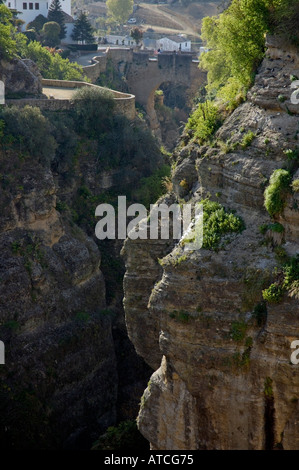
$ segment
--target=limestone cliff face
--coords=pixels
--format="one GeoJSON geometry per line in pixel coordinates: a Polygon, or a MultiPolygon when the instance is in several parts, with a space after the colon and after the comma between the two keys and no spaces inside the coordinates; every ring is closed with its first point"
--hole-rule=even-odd
{"type": "Polygon", "coordinates": [[[6,90],[6,94],[14,93],[20,93],[29,96],[42,95],[42,77],[35,63],[29,59],[20,60],[16,58],[9,62],[2,60],[0,63],[0,79],[4,82],[6,90]]]}
{"type": "MultiPolygon", "coordinates": [[[[99,201],[111,202],[117,190],[122,194],[143,177],[148,176],[160,157],[158,147],[150,161],[142,151],[144,142],[138,144],[139,153],[133,150],[129,141],[124,151],[119,152],[117,164],[109,159],[109,144],[102,141],[99,150],[96,141],[75,132],[75,126],[66,110],[62,113],[47,113],[48,118],[61,123],[56,128],[48,121],[57,151],[47,160],[39,147],[30,155],[21,138],[11,135],[12,128],[4,119],[6,133],[0,135],[0,238],[1,242],[0,265],[0,340],[4,342],[6,363],[0,368],[0,449],[88,449],[111,426],[128,419],[135,419],[140,398],[150,375],[148,366],[137,356],[127,337],[122,306],[122,276],[124,269],[119,259],[120,243],[101,244],[93,237],[96,220],[94,216],[99,201]]],[[[140,139],[146,134],[130,122],[130,130],[142,133],[140,139]]],[[[105,132],[118,133],[111,122],[111,128],[106,127],[105,132]]]]}
{"type": "Polygon", "coordinates": [[[282,244],[289,256],[298,253],[299,193],[290,194],[283,214],[276,219],[285,227],[284,235],[268,233],[268,244],[259,230],[260,225],[272,222],[264,207],[264,185],[275,169],[286,167],[287,162],[284,150],[296,148],[297,140],[299,108],[290,103],[291,89],[290,75],[299,77],[299,56],[297,52],[269,37],[266,56],[258,72],[255,83],[248,96],[248,101],[235,110],[216,134],[214,148],[187,143],[176,150],[178,164],[173,174],[174,198],[193,202],[207,196],[233,210],[245,221],[246,229],[217,252],[203,249],[185,255],[183,247],[155,241],[126,241],[124,252],[126,257],[125,294],[124,304],[129,335],[137,350],[155,371],[142,398],[138,421],[141,432],[150,441],[152,449],[162,450],[205,449],[269,449],[273,448],[298,449],[299,445],[299,390],[298,367],[290,362],[290,343],[299,337],[299,307],[297,299],[285,296],[279,304],[262,304],[262,290],[270,284],[277,261],[274,251],[275,245],[282,244]],[[256,136],[248,147],[238,144],[249,130],[256,136]],[[229,152],[223,150],[228,139],[232,147],[229,152]],[[258,305],[262,310],[262,316],[258,316],[258,305]],[[285,95],[285,100],[278,99],[278,95],[285,95]]]}
{"type": "Polygon", "coordinates": [[[11,174],[9,165],[5,168],[6,177],[14,178],[15,190],[10,193],[3,191],[1,197],[1,227],[0,284],[1,340],[6,344],[6,366],[1,369],[1,448],[20,448],[23,441],[24,448],[51,448],[63,445],[71,447],[88,437],[87,428],[97,437],[100,429],[104,430],[115,418],[117,395],[117,373],[111,318],[101,313],[106,307],[104,278],[100,270],[100,255],[96,244],[78,228],[71,227],[56,210],[56,189],[52,173],[35,163],[31,166],[26,163],[22,170],[11,174]],[[19,426],[10,418],[12,411],[19,426]]]}

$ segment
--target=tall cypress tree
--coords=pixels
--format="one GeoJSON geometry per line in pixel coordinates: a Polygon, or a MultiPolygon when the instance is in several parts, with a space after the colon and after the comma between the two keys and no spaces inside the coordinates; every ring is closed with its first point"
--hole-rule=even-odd
{"type": "Polygon", "coordinates": [[[91,43],[94,41],[93,33],[94,29],[93,28],[88,20],[87,16],[85,13],[81,12],[74,24],[74,27],[73,32],[71,36],[73,40],[91,43]]]}
{"type": "Polygon", "coordinates": [[[61,29],[59,35],[60,39],[62,39],[66,37],[66,28],[65,24],[64,15],[60,2],[60,0],[53,0],[49,8],[48,13],[48,20],[59,24],[61,29]]]}

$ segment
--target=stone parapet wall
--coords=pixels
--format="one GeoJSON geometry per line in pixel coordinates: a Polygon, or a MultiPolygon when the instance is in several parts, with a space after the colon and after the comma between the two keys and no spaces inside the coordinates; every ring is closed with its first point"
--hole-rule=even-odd
{"type": "MultiPolygon", "coordinates": [[[[31,106],[36,106],[42,109],[50,110],[54,111],[70,109],[73,105],[71,100],[67,99],[43,98],[30,98],[28,99],[10,99],[6,100],[6,105],[15,105],[21,107],[28,105],[31,106]]],[[[115,101],[115,108],[114,113],[117,114],[125,115],[128,119],[133,120],[135,116],[135,95],[124,93],[113,90],[108,90],[113,93],[115,101]]],[[[48,79],[42,79],[42,87],[58,87],[74,89],[86,86],[90,87],[103,88],[89,83],[77,81],[56,80],[48,79]]]]}
{"type": "Polygon", "coordinates": [[[92,60],[93,64],[92,65],[84,66],[83,69],[84,73],[87,78],[91,80],[92,83],[95,83],[101,73],[105,73],[106,72],[107,60],[107,56],[106,54],[102,56],[95,56],[92,60]]]}

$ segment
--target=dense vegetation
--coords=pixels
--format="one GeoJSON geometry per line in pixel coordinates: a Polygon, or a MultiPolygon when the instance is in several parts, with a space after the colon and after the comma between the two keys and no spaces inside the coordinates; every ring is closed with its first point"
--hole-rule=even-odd
{"type": "Polygon", "coordinates": [[[280,34],[288,41],[299,44],[299,30],[298,26],[299,4],[298,0],[232,0],[227,9],[218,16],[204,18],[202,25],[202,38],[208,50],[200,55],[200,67],[208,72],[208,80],[205,99],[208,103],[204,109],[201,103],[191,116],[187,125],[187,129],[192,130],[191,136],[201,143],[215,132],[220,115],[231,111],[243,101],[249,88],[253,83],[255,72],[265,53],[265,34],[270,33],[280,34]],[[214,109],[218,109],[218,114],[214,109]]]}
{"type": "MultiPolygon", "coordinates": [[[[219,248],[221,240],[223,236],[235,233],[240,233],[245,228],[243,220],[238,216],[231,212],[225,210],[221,204],[206,199],[203,202],[204,217],[203,215],[203,248],[216,250],[219,248]]],[[[230,238],[226,238],[226,243],[230,241],[230,238]]],[[[225,242],[222,243],[224,246],[225,242]]]]}
{"type": "Polygon", "coordinates": [[[58,52],[52,52],[43,46],[37,41],[29,41],[23,34],[17,34],[17,51],[20,57],[33,60],[37,65],[44,79],[47,78],[65,80],[83,80],[85,79],[82,67],[75,63],[71,63],[68,59],[64,59],[58,52]]]}
{"type": "Polygon", "coordinates": [[[107,90],[86,87],[78,91],[74,96],[72,111],[61,113],[42,112],[39,108],[28,106],[20,109],[15,106],[0,108],[0,133],[2,150],[8,150],[14,147],[23,155],[30,155],[37,158],[43,166],[55,165],[61,167],[70,165],[76,156],[76,152],[92,148],[92,154],[97,156],[97,171],[114,168],[126,164],[130,164],[142,170],[143,176],[150,176],[160,158],[160,150],[150,132],[142,126],[134,125],[123,116],[113,113],[114,105],[113,95],[107,90]]]}
{"type": "Polygon", "coordinates": [[[217,106],[212,101],[208,100],[203,103],[199,103],[196,109],[192,114],[189,119],[186,125],[186,129],[191,131],[196,140],[200,143],[202,143],[210,137],[217,129],[221,123],[221,118],[218,111],[217,106]]]}
{"type": "Polygon", "coordinates": [[[276,274],[277,280],[268,287],[267,289],[263,290],[263,297],[265,301],[272,303],[277,303],[281,301],[283,297],[286,293],[291,297],[299,299],[299,255],[289,258],[281,269],[276,269],[276,274]]]}
{"type": "MultiPolygon", "coordinates": [[[[107,203],[117,206],[118,194],[127,196],[128,205],[132,201],[145,204],[154,203],[165,191],[162,181],[163,176],[169,175],[170,169],[164,165],[159,147],[150,132],[143,123],[129,121],[123,116],[115,114],[114,101],[109,91],[90,88],[77,92],[71,110],[58,112],[42,111],[38,108],[27,106],[23,108],[11,107],[1,107],[0,112],[0,184],[3,206],[9,198],[11,191],[22,190],[23,184],[21,176],[28,166],[32,165],[52,170],[58,176],[60,188],[55,208],[62,213],[63,220],[68,221],[71,226],[80,226],[89,236],[93,236],[96,222],[95,211],[98,204],[107,203]],[[109,175],[110,189],[103,187],[103,175],[109,175]]],[[[105,276],[108,303],[121,290],[124,269],[119,257],[119,252],[115,253],[113,244],[105,241],[100,246],[102,254],[101,268],[105,276]]]]}
{"type": "Polygon", "coordinates": [[[299,41],[298,30],[298,0],[233,0],[228,8],[218,17],[208,17],[203,20],[202,37],[209,51],[201,55],[201,66],[208,71],[208,91],[212,94],[216,94],[218,98],[225,102],[228,108],[234,107],[245,95],[248,88],[252,83],[257,66],[263,57],[265,48],[265,34],[277,32],[286,36],[289,41],[299,41]]]}
{"type": "MultiPolygon", "coordinates": [[[[84,79],[84,75],[82,67],[75,63],[71,63],[69,60],[62,57],[59,52],[50,51],[39,42],[34,40],[32,41],[22,33],[18,33],[13,23],[13,16],[10,10],[4,5],[0,5],[0,58],[10,60],[16,56],[33,60],[37,65],[43,77],[46,78],[72,80],[80,80],[84,79]]],[[[43,28],[42,21],[40,26],[43,28]]]]}
{"type": "Polygon", "coordinates": [[[112,426],[107,429],[106,433],[99,438],[99,440],[94,443],[92,450],[107,450],[127,451],[133,451],[137,448],[140,450],[148,450],[148,443],[141,435],[138,431],[137,427],[136,422],[130,421],[125,421],[116,426],[112,426]]]}
{"type": "Polygon", "coordinates": [[[13,38],[13,26],[11,21],[12,19],[12,14],[8,8],[2,4],[0,4],[0,59],[8,59],[12,57],[16,50],[16,44],[13,38]]]}
{"type": "Polygon", "coordinates": [[[132,0],[107,0],[106,5],[107,3],[108,14],[113,20],[121,24],[126,22],[130,15],[133,11],[133,7],[134,1],[132,0]]]}
{"type": "MultiPolygon", "coordinates": [[[[226,244],[230,242],[232,238],[232,234],[237,234],[242,232],[245,228],[243,220],[232,212],[226,209],[220,204],[209,199],[205,199],[201,201],[203,205],[203,248],[205,249],[218,251],[220,249],[224,248],[226,244]]],[[[194,237],[190,239],[184,239],[183,244],[193,241],[194,237]]]]}

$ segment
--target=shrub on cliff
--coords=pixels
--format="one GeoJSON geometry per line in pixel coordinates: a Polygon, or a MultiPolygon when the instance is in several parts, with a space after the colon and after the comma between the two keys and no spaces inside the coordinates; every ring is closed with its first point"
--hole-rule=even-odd
{"type": "Polygon", "coordinates": [[[167,165],[163,165],[162,167],[157,169],[150,177],[142,178],[140,182],[141,186],[136,190],[135,190],[133,195],[134,199],[148,208],[150,207],[150,204],[154,204],[165,192],[164,178],[170,177],[170,167],[167,165]]]}
{"type": "Polygon", "coordinates": [[[273,216],[277,214],[281,213],[285,205],[286,194],[290,191],[290,186],[291,176],[289,171],[281,169],[276,169],[272,174],[270,178],[269,184],[264,193],[264,205],[270,216],[273,216]]]}
{"type": "Polygon", "coordinates": [[[299,255],[296,256],[289,258],[280,271],[277,270],[278,280],[272,284],[266,289],[262,292],[264,300],[271,303],[277,303],[281,301],[286,292],[290,297],[299,298],[299,255]]]}
{"type": "Polygon", "coordinates": [[[20,154],[29,155],[38,159],[43,164],[49,164],[55,154],[56,144],[55,140],[51,134],[51,127],[49,122],[41,112],[39,108],[28,106],[21,108],[14,106],[1,109],[0,114],[0,119],[4,121],[3,139],[8,141],[12,144],[16,144],[20,154]]]}
{"type": "Polygon", "coordinates": [[[283,290],[281,286],[277,283],[273,283],[266,289],[262,291],[263,298],[266,302],[273,303],[277,303],[282,299],[283,295],[283,290]]]}
{"type": "Polygon", "coordinates": [[[206,101],[205,103],[199,103],[195,111],[191,115],[186,125],[186,129],[191,131],[196,140],[201,144],[213,134],[221,124],[220,116],[217,107],[214,103],[210,101],[206,101]]]}
{"type": "Polygon", "coordinates": [[[143,437],[139,432],[135,421],[131,421],[127,420],[118,424],[117,426],[113,426],[109,427],[104,435],[100,436],[99,440],[94,443],[92,450],[111,450],[115,451],[124,450],[128,451],[133,450],[139,449],[144,450],[148,448],[148,444],[143,437]]]}
{"type": "MultiPolygon", "coordinates": [[[[213,250],[217,250],[224,235],[235,233],[239,233],[243,231],[245,227],[243,220],[238,216],[228,211],[226,211],[222,205],[216,202],[207,199],[202,201],[204,214],[203,217],[203,248],[213,250]]],[[[229,242],[229,238],[225,241],[229,242]]]]}
{"type": "Polygon", "coordinates": [[[77,90],[73,97],[73,102],[75,106],[75,113],[74,117],[76,126],[79,133],[83,133],[91,137],[96,138],[107,129],[111,128],[112,118],[112,113],[115,106],[114,97],[113,93],[109,90],[104,88],[86,86],[77,90]]]}

